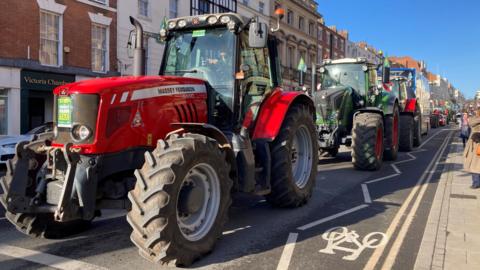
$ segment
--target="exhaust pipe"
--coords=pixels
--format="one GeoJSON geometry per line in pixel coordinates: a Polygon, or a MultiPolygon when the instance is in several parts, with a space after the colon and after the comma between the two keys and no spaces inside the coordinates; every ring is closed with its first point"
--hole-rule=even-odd
{"type": "Polygon", "coordinates": [[[131,16],[130,15],[130,20],[131,24],[135,26],[135,45],[134,49],[133,68],[133,75],[136,76],[140,76],[145,75],[145,67],[144,63],[145,59],[145,50],[143,44],[143,28],[140,22],[131,16]]]}

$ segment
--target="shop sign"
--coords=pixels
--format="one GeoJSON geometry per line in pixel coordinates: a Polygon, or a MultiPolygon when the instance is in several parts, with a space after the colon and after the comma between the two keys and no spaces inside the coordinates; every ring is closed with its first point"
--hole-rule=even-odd
{"type": "Polygon", "coordinates": [[[25,70],[21,70],[21,88],[31,90],[38,90],[51,91],[55,88],[62,85],[76,81],[74,75],[68,75],[52,73],[41,72],[25,70]]]}

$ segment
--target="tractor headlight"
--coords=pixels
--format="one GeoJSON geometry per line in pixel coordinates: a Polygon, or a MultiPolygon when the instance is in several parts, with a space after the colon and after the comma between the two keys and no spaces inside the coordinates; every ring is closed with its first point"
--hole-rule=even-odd
{"type": "Polygon", "coordinates": [[[177,25],[179,28],[182,28],[186,26],[187,24],[186,20],[180,20],[177,25]]]}
{"type": "Polygon", "coordinates": [[[170,29],[174,29],[176,26],[176,22],[174,21],[170,21],[168,24],[168,28],[170,29]]]}
{"type": "Polygon", "coordinates": [[[211,25],[216,24],[218,22],[218,18],[215,16],[210,16],[209,18],[208,16],[207,22],[211,25]]]}
{"type": "Polygon", "coordinates": [[[220,19],[221,23],[226,24],[230,22],[231,20],[230,16],[222,16],[220,19]]]}
{"type": "Polygon", "coordinates": [[[83,125],[77,125],[73,127],[72,132],[72,136],[75,140],[79,141],[83,141],[86,140],[90,137],[92,132],[91,131],[87,126],[83,125]]]}

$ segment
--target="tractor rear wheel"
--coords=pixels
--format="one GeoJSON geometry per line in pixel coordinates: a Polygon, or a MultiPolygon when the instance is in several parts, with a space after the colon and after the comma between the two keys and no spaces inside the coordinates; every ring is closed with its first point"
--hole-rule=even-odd
{"type": "Polygon", "coordinates": [[[414,141],[414,117],[411,115],[401,115],[400,120],[400,150],[405,152],[409,152],[413,149],[414,141]]]}
{"type": "MultiPolygon", "coordinates": [[[[19,213],[15,214],[5,210],[6,211],[5,216],[8,221],[15,225],[16,229],[21,232],[32,237],[41,237],[49,239],[57,239],[62,238],[85,231],[90,227],[92,221],[86,220],[77,220],[66,222],[58,222],[54,220],[53,213],[43,213],[35,214],[19,213]]],[[[4,193],[0,195],[0,201],[6,210],[7,209],[7,198],[15,168],[15,165],[18,159],[16,158],[7,161],[7,170],[6,175],[0,178],[0,183],[4,193]]],[[[29,180],[32,184],[33,179],[29,180]]]]}
{"type": "Polygon", "coordinates": [[[414,135],[413,146],[416,147],[420,146],[422,143],[422,121],[421,116],[417,115],[414,120],[414,135]]]}
{"type": "Polygon", "coordinates": [[[352,138],[352,161],[355,168],[359,170],[377,170],[381,168],[383,158],[384,146],[384,128],[382,115],[375,113],[360,113],[355,118],[353,123],[352,138]]]}
{"type": "Polygon", "coordinates": [[[394,106],[393,114],[385,117],[385,143],[384,160],[396,160],[398,155],[399,145],[399,110],[397,106],[394,106]]]}
{"type": "Polygon", "coordinates": [[[135,187],[128,196],[132,204],[132,208],[127,215],[127,220],[132,228],[131,239],[138,248],[141,256],[153,262],[183,266],[189,265],[212,250],[217,240],[221,235],[223,227],[227,220],[229,208],[231,204],[231,190],[233,182],[230,176],[230,166],[226,159],[226,153],[220,149],[217,140],[198,134],[187,133],[179,136],[175,134],[169,137],[167,141],[159,140],[156,149],[152,152],[145,152],[145,163],[141,169],[134,172],[137,179],[135,187]]]}
{"type": "Polygon", "coordinates": [[[316,178],[318,157],[318,145],[315,126],[312,114],[306,106],[299,106],[294,105],[289,110],[285,118],[280,131],[278,135],[271,145],[272,169],[272,176],[271,180],[272,192],[265,197],[271,204],[281,207],[298,207],[306,203],[311,197],[316,178]]]}

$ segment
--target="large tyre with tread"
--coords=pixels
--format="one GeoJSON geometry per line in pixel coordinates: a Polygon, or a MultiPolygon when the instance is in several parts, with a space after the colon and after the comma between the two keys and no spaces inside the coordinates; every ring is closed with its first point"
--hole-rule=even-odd
{"type": "Polygon", "coordinates": [[[354,119],[352,133],[352,161],[355,168],[359,170],[377,170],[381,168],[383,158],[384,146],[384,128],[382,115],[375,113],[359,113],[354,119]]]}
{"type": "MultiPolygon", "coordinates": [[[[57,239],[62,238],[85,231],[90,227],[92,221],[86,220],[78,220],[66,222],[58,222],[54,220],[53,213],[41,213],[37,214],[23,213],[14,214],[6,210],[5,216],[8,221],[15,225],[16,229],[21,232],[32,237],[40,237],[52,239],[57,239]]],[[[6,175],[0,178],[0,183],[4,193],[0,195],[0,201],[5,209],[7,209],[6,201],[8,196],[8,191],[10,187],[15,168],[15,165],[18,159],[16,158],[7,161],[7,170],[6,175]]]]}
{"type": "Polygon", "coordinates": [[[411,115],[401,115],[400,120],[400,150],[406,152],[412,151],[414,143],[414,117],[411,115]]]}
{"type": "Polygon", "coordinates": [[[396,160],[398,155],[399,145],[399,118],[400,116],[398,106],[394,106],[393,114],[385,117],[385,141],[384,160],[396,160]]]}
{"type": "Polygon", "coordinates": [[[315,180],[317,172],[318,154],[318,145],[315,126],[313,116],[310,110],[306,106],[294,105],[288,111],[278,135],[271,145],[272,171],[271,180],[272,192],[265,197],[271,204],[281,207],[297,207],[307,203],[311,196],[315,184],[315,180]]]}
{"type": "Polygon", "coordinates": [[[132,208],[127,215],[127,220],[132,228],[131,239],[138,248],[141,256],[153,262],[181,266],[187,266],[211,251],[220,235],[228,217],[228,210],[231,204],[231,190],[233,183],[230,174],[230,166],[226,159],[226,154],[219,146],[218,142],[211,138],[197,134],[188,133],[179,136],[175,134],[169,137],[167,141],[159,140],[156,149],[152,152],[145,152],[145,163],[141,169],[134,172],[137,179],[135,187],[128,196],[132,204],[132,208]]]}
{"type": "Polygon", "coordinates": [[[414,135],[413,146],[416,147],[420,146],[422,143],[422,119],[420,115],[416,115],[414,119],[414,135]]]}

